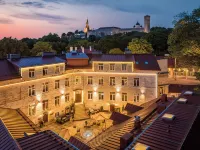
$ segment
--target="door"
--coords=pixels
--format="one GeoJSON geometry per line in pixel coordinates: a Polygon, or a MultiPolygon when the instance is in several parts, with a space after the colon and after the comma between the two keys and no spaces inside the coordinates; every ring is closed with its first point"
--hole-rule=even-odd
{"type": "Polygon", "coordinates": [[[75,103],[81,103],[82,101],[82,92],[80,91],[76,91],[75,94],[75,103]]]}
{"type": "Polygon", "coordinates": [[[44,113],[43,115],[43,119],[44,123],[47,122],[48,122],[48,113],[44,113]]]}

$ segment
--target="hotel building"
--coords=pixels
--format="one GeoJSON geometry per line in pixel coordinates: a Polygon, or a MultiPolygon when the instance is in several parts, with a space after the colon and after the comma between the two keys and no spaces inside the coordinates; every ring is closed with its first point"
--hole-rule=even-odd
{"type": "Polygon", "coordinates": [[[136,55],[134,54],[114,55],[98,54],[91,54],[89,55],[75,51],[71,51],[71,52],[57,56],[51,53],[45,53],[41,56],[35,57],[20,57],[20,55],[14,54],[8,55],[7,59],[0,60],[1,71],[0,74],[0,107],[16,109],[18,108],[34,122],[37,124],[39,120],[43,120],[45,122],[49,121],[60,115],[70,112],[75,105],[75,114],[80,106],[84,107],[84,109],[99,109],[109,111],[122,111],[127,103],[138,105],[157,98],[158,93],[157,89],[158,83],[157,75],[160,69],[155,56],[147,54],[136,55]]]}

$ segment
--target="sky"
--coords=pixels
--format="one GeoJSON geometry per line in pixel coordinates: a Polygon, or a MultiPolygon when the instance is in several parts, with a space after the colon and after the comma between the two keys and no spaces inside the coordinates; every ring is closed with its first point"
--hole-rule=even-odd
{"type": "Polygon", "coordinates": [[[49,33],[56,33],[60,35],[63,33],[67,33],[68,31],[83,30],[87,17],[89,20],[89,24],[92,29],[96,29],[100,27],[113,26],[124,28],[132,28],[138,20],[143,26],[144,20],[144,15],[151,15],[151,27],[156,26],[173,27],[172,20],[173,22],[173,17],[181,12],[186,11],[191,12],[195,8],[200,6],[200,0],[0,0],[0,39],[4,37],[12,37],[20,39],[27,37],[32,38],[36,38],[41,37],[49,33]]]}

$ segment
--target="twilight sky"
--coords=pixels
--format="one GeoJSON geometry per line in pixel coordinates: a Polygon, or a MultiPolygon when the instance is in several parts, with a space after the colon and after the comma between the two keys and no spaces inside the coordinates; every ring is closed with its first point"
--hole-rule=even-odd
{"type": "Polygon", "coordinates": [[[156,26],[173,27],[172,22],[175,15],[181,12],[186,11],[191,11],[199,6],[200,6],[200,0],[0,0],[0,39],[3,37],[7,37],[11,36],[19,39],[25,37],[37,38],[49,33],[49,32],[56,33],[60,35],[64,32],[73,31],[77,29],[81,30],[84,28],[86,19],[89,18],[90,28],[98,28],[104,26],[131,27],[138,21],[143,25],[143,16],[147,14],[151,16],[151,27],[156,26]]]}

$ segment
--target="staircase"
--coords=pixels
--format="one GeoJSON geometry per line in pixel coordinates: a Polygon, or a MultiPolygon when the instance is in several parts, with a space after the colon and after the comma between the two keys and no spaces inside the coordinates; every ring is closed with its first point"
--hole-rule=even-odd
{"type": "Polygon", "coordinates": [[[74,121],[77,121],[89,119],[89,117],[86,113],[84,104],[79,104],[75,105],[75,112],[74,117],[74,121]]]}

